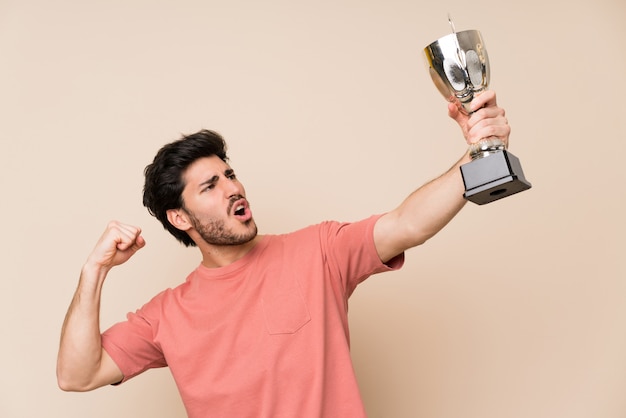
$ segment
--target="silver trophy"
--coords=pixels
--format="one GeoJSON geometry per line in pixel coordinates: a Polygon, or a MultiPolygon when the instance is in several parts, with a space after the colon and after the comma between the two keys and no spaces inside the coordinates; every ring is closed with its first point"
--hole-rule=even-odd
{"type": "MultiPolygon", "coordinates": [[[[449,101],[456,103],[462,112],[470,115],[470,104],[474,97],[487,89],[489,82],[490,70],[488,57],[484,42],[479,31],[471,30],[456,32],[450,20],[453,33],[443,37],[427,46],[424,50],[431,77],[441,94],[449,101]]],[[[505,149],[505,144],[497,137],[483,139],[477,143],[470,146],[470,154],[472,161],[460,167],[465,187],[464,198],[480,205],[491,202],[531,188],[531,184],[525,179],[519,159],[505,149]]]]}

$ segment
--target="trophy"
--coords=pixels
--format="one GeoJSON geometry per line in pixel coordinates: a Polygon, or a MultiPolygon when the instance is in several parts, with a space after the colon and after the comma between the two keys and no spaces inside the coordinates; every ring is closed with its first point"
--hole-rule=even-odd
{"type": "MultiPolygon", "coordinates": [[[[462,113],[470,114],[470,104],[475,96],[487,89],[490,75],[489,61],[484,42],[479,31],[471,30],[456,32],[449,17],[452,33],[439,39],[427,46],[424,50],[430,74],[438,90],[447,100],[456,103],[462,113]]],[[[465,187],[464,197],[468,200],[480,205],[491,202],[531,188],[531,184],[525,179],[519,159],[505,149],[505,144],[497,137],[483,139],[469,147],[472,161],[461,166],[461,171],[465,187]]]]}

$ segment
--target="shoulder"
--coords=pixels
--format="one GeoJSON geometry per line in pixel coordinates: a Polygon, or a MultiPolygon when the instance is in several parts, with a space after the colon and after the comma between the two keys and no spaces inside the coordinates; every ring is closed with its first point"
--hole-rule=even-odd
{"type": "Polygon", "coordinates": [[[356,221],[349,221],[327,220],[314,224],[308,226],[287,234],[273,236],[280,240],[283,239],[298,238],[303,236],[312,235],[329,234],[331,235],[341,233],[351,233],[370,232],[373,230],[374,226],[383,214],[378,214],[356,221]]]}

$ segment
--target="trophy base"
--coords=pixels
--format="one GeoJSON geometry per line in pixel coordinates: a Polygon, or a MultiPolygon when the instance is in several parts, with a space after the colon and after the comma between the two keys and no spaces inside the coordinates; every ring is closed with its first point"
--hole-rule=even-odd
{"type": "Polygon", "coordinates": [[[512,154],[505,150],[494,153],[486,157],[477,159],[465,164],[460,167],[465,187],[464,197],[468,200],[480,205],[489,203],[531,188],[531,184],[525,179],[519,159],[512,154]]]}

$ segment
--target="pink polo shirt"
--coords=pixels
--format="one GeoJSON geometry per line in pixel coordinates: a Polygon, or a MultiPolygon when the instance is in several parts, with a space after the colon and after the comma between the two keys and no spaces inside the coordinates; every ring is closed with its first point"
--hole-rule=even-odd
{"type": "Polygon", "coordinates": [[[373,227],[379,215],[354,223],[326,222],[284,235],[267,235],[243,258],[223,268],[210,269],[201,265],[188,276],[185,283],[159,294],[135,313],[130,313],[126,321],[117,324],[102,334],[102,345],[123,372],[125,381],[150,368],[169,366],[176,382],[189,417],[260,418],[366,417],[349,354],[348,299],[358,284],[374,273],[400,268],[404,259],[403,253],[386,265],[380,262],[373,243],[373,227]]]}

